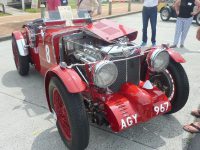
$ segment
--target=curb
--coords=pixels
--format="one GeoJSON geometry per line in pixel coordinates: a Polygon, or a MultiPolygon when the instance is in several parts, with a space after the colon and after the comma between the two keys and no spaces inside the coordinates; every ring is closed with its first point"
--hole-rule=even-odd
{"type": "Polygon", "coordinates": [[[143,11],[138,11],[136,12],[130,12],[117,15],[113,15],[104,17],[99,17],[101,18],[92,19],[95,21],[103,19],[107,19],[120,17],[134,14],[140,13],[143,11]]]}
{"type": "MultiPolygon", "coordinates": [[[[93,19],[93,21],[95,21],[103,19],[108,19],[120,17],[134,14],[140,13],[143,11],[139,11],[135,12],[130,12],[117,15],[113,15],[104,17],[100,17],[100,18],[93,19]]],[[[0,36],[0,42],[4,41],[9,40],[11,39],[11,35],[7,35],[5,36],[0,36]]]]}
{"type": "Polygon", "coordinates": [[[8,35],[4,36],[0,36],[0,42],[7,41],[5,40],[10,40],[11,39],[11,35],[8,35]]]}

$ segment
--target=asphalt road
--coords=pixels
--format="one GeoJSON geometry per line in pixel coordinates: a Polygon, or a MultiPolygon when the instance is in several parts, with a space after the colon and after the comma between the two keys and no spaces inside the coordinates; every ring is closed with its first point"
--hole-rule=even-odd
{"type": "MultiPolygon", "coordinates": [[[[6,41],[4,42],[0,42],[0,150],[63,150],[67,149],[62,142],[55,125],[55,122],[52,117],[47,108],[47,104],[45,99],[43,83],[43,77],[32,68],[28,76],[24,77],[19,76],[15,68],[11,48],[11,41],[6,41]]],[[[190,94],[188,102],[182,110],[172,115],[166,115],[155,118],[147,123],[141,124],[118,134],[112,132],[105,127],[99,127],[91,124],[90,129],[90,142],[87,150],[150,150],[154,149],[165,150],[186,150],[191,138],[195,135],[188,134],[182,130],[182,125],[194,121],[194,118],[190,115],[190,111],[195,108],[199,107],[200,101],[199,95],[200,91],[200,67],[199,63],[200,57],[200,43],[195,38],[197,27],[194,23],[190,29],[185,45],[186,49],[175,49],[183,55],[187,62],[183,65],[188,75],[190,83],[190,94]]],[[[163,22],[158,17],[157,36],[157,44],[166,43],[172,43],[175,29],[175,21],[163,22]]],[[[113,19],[115,21],[126,25],[139,31],[138,37],[136,41],[137,43],[141,43],[141,32],[142,28],[141,21],[141,14],[127,16],[113,19]]]]}

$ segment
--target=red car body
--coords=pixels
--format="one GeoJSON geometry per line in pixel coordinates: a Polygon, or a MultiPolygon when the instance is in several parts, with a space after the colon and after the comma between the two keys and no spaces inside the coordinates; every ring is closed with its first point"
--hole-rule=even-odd
{"type": "MultiPolygon", "coordinates": [[[[126,36],[132,41],[137,38],[137,30],[127,28],[122,25],[119,25],[108,20],[102,20],[91,23],[87,23],[87,20],[83,19],[73,20],[74,26],[65,26],[65,21],[50,21],[42,22],[42,28],[38,25],[37,33],[35,33],[35,43],[31,43],[31,33],[29,25],[24,25],[24,29],[22,32],[18,31],[12,33],[13,37],[17,42],[13,42],[13,51],[15,58],[16,67],[19,61],[16,55],[16,49],[18,49],[20,55],[23,56],[29,55],[30,61],[38,72],[45,77],[45,88],[46,96],[50,112],[52,110],[48,88],[52,77],[58,77],[64,85],[69,93],[80,93],[86,99],[91,99],[94,103],[98,103],[98,107],[113,131],[118,132],[124,130],[142,122],[145,122],[156,116],[169,112],[172,108],[172,104],[168,97],[164,92],[154,85],[150,88],[148,88],[143,84],[148,84],[149,76],[153,73],[148,68],[144,69],[141,69],[141,75],[144,74],[146,78],[140,80],[138,84],[127,82],[123,83],[117,92],[102,92],[94,85],[91,68],[86,63],[84,66],[88,79],[88,83],[86,83],[77,71],[72,67],[63,67],[61,62],[60,49],[61,38],[64,36],[75,33],[77,30],[81,30],[96,36],[101,39],[109,43],[118,38],[126,36]],[[30,46],[32,44],[35,46],[30,46]]],[[[171,57],[170,59],[177,63],[183,63],[185,61],[181,55],[169,48],[165,48],[171,57]]],[[[148,59],[147,54],[153,53],[158,48],[150,48],[149,50],[144,52],[144,59],[140,63],[141,66],[148,59]]],[[[138,53],[142,51],[139,48],[138,53]]]]}

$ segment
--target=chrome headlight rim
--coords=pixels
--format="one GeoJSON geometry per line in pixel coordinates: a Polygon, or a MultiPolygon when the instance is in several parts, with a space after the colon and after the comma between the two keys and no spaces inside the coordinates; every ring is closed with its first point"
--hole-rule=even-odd
{"type": "Polygon", "coordinates": [[[118,70],[116,65],[111,61],[107,60],[104,60],[99,62],[95,65],[93,75],[93,81],[96,86],[102,88],[106,88],[112,85],[116,80],[118,76],[118,70]],[[102,68],[106,66],[107,65],[111,65],[115,71],[113,75],[113,76],[112,80],[108,83],[104,85],[100,85],[98,82],[98,79],[97,79],[100,72],[102,68]]]}
{"type": "Polygon", "coordinates": [[[169,57],[170,59],[169,54],[165,49],[163,49],[158,48],[152,52],[149,59],[151,60],[146,62],[148,62],[149,69],[154,72],[160,72],[166,69],[169,63],[169,57]],[[166,53],[166,55],[168,58],[167,57],[168,60],[164,66],[163,68],[158,68],[160,69],[156,68],[155,67],[155,62],[158,57],[161,53],[166,53]]]}

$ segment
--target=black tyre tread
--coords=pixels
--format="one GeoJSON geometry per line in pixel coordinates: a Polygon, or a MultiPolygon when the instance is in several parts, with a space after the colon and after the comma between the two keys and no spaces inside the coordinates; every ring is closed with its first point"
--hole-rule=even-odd
{"type": "MultiPolygon", "coordinates": [[[[17,68],[18,71],[21,76],[24,76],[28,74],[29,70],[29,56],[20,56],[18,48],[16,47],[17,48],[18,55],[19,59],[19,68],[17,68]]],[[[16,40],[14,36],[12,36],[12,39],[14,43],[15,41],[15,45],[17,46],[16,40]]]]}
{"type": "Polygon", "coordinates": [[[19,59],[20,65],[19,74],[23,76],[28,75],[29,69],[29,57],[27,56],[19,56],[20,58],[19,59]]]}
{"type": "Polygon", "coordinates": [[[74,94],[67,92],[67,90],[61,81],[56,77],[52,77],[52,78],[49,85],[49,91],[51,106],[53,109],[52,98],[52,93],[53,87],[57,87],[62,97],[65,97],[64,100],[69,116],[69,118],[71,125],[72,139],[71,143],[68,143],[65,139],[59,126],[57,122],[57,124],[58,130],[60,134],[62,139],[68,148],[72,150],[81,150],[85,149],[88,145],[89,141],[89,124],[87,116],[83,102],[82,98],[80,94],[74,94]]]}
{"type": "Polygon", "coordinates": [[[176,91],[175,96],[173,101],[172,99],[172,109],[168,114],[174,113],[178,111],[184,107],[188,99],[189,93],[189,85],[188,78],[184,69],[181,64],[176,62],[172,60],[171,60],[167,69],[169,70],[172,75],[172,76],[174,79],[175,84],[176,88],[176,91]]]}
{"type": "Polygon", "coordinates": [[[169,15],[170,13],[169,10],[166,8],[162,8],[164,9],[161,9],[160,13],[160,17],[162,21],[168,21],[170,19],[170,15],[168,17],[167,19],[163,19],[162,16],[162,12],[163,10],[167,10],[169,13],[169,15]]]}

